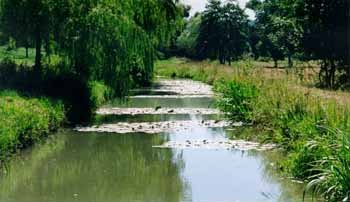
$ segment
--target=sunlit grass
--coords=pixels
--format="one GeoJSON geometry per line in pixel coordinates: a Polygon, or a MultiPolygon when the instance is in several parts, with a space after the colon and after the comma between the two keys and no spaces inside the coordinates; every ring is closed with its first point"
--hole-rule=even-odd
{"type": "Polygon", "coordinates": [[[317,67],[307,68],[308,64],[303,64],[293,69],[271,69],[268,62],[259,62],[248,60],[235,62],[232,67],[218,64],[210,61],[198,62],[174,58],[172,60],[157,62],[157,73],[164,76],[194,79],[214,85],[217,92],[222,95],[219,102],[222,109],[230,114],[230,118],[234,119],[238,118],[250,122],[264,132],[244,134],[244,138],[277,143],[287,151],[286,160],[278,162],[280,169],[302,180],[310,181],[311,192],[323,195],[326,199],[331,201],[348,200],[350,179],[349,156],[349,143],[342,140],[350,137],[350,93],[329,91],[315,88],[317,73],[317,67]],[[255,88],[258,93],[251,96],[250,90],[255,88]]]}
{"type": "Polygon", "coordinates": [[[63,105],[58,102],[56,103],[44,98],[26,98],[19,96],[15,91],[0,91],[0,161],[7,157],[18,149],[34,143],[50,132],[57,129],[64,122],[64,114],[63,105]]]}

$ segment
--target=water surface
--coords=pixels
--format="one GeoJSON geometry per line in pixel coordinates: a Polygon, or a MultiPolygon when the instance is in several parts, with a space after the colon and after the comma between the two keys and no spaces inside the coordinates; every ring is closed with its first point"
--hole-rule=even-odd
{"type": "MultiPolygon", "coordinates": [[[[302,186],[281,178],[273,167],[279,156],[278,151],[263,152],[215,149],[167,149],[153,148],[152,146],[161,145],[168,141],[206,140],[226,140],[226,129],[220,128],[213,129],[203,128],[195,125],[192,130],[172,133],[150,134],[134,133],[128,134],[94,133],[80,133],[73,130],[63,130],[52,136],[45,142],[33,148],[14,158],[0,176],[0,202],[298,202],[302,201],[302,186]]],[[[157,107],[155,106],[184,108],[195,107],[214,107],[212,98],[190,98],[184,99],[172,98],[135,98],[123,105],[118,102],[111,103],[105,107],[157,107]]],[[[176,120],[210,120],[223,118],[216,115],[196,116],[163,114],[165,115],[153,115],[121,116],[115,115],[99,116],[95,124],[125,122],[146,122],[176,120]]]]}

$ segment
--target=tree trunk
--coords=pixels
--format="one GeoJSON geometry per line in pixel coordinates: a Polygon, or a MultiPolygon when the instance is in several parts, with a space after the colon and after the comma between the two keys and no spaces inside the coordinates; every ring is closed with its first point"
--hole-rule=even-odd
{"type": "Polygon", "coordinates": [[[277,68],[278,68],[278,60],[276,59],[274,59],[274,67],[277,68]]]}
{"type": "Polygon", "coordinates": [[[289,68],[293,67],[293,63],[290,53],[288,56],[288,66],[289,68]]]}
{"type": "Polygon", "coordinates": [[[36,37],[36,50],[35,61],[35,65],[34,67],[36,72],[39,73],[41,72],[41,56],[42,58],[41,51],[42,42],[41,37],[41,33],[39,32],[37,32],[36,37]]]}
{"type": "Polygon", "coordinates": [[[333,59],[331,59],[331,63],[330,78],[330,86],[332,89],[335,88],[335,79],[336,67],[333,59]]]}
{"type": "Polygon", "coordinates": [[[26,50],[26,58],[29,58],[29,54],[28,49],[29,49],[27,43],[25,48],[26,50]]]}
{"type": "Polygon", "coordinates": [[[219,58],[219,60],[220,64],[224,64],[225,63],[224,58],[220,53],[219,58]]]}

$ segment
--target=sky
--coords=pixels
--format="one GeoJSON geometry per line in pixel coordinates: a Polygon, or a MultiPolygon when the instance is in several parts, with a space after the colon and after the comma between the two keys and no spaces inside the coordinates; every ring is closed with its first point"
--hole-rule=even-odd
{"type": "MultiPolygon", "coordinates": [[[[207,0],[183,0],[181,1],[188,5],[191,5],[192,9],[191,10],[191,15],[192,15],[197,12],[203,11],[207,2],[207,0]]],[[[241,8],[245,8],[246,3],[250,0],[237,0],[241,8]]],[[[247,9],[246,12],[250,19],[254,19],[255,16],[253,11],[247,9]]]]}

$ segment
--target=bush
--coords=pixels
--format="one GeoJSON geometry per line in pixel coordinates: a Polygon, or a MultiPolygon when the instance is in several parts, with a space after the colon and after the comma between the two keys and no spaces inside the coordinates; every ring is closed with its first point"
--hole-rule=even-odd
{"type": "Polygon", "coordinates": [[[90,83],[89,81],[89,86],[91,94],[90,97],[90,101],[95,109],[105,103],[113,97],[113,91],[110,87],[106,86],[103,82],[95,81],[91,81],[90,83]]]}
{"type": "Polygon", "coordinates": [[[258,95],[258,89],[254,85],[247,83],[230,80],[232,81],[221,81],[216,83],[215,88],[217,92],[221,93],[222,97],[218,102],[218,106],[224,111],[229,113],[229,119],[236,121],[250,121],[251,114],[253,107],[253,103],[258,95]]]}
{"type": "Polygon", "coordinates": [[[62,125],[64,118],[64,111],[62,103],[58,102],[54,102],[44,98],[27,98],[19,96],[18,94],[12,91],[5,91],[0,93],[0,160],[2,160],[18,149],[34,143],[50,132],[55,130],[62,125]]]}

